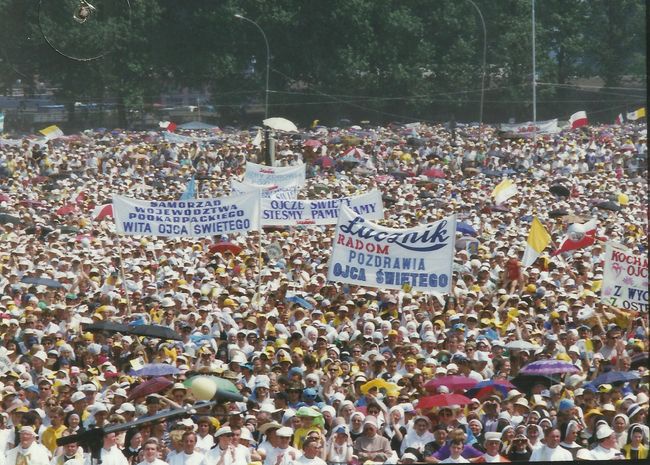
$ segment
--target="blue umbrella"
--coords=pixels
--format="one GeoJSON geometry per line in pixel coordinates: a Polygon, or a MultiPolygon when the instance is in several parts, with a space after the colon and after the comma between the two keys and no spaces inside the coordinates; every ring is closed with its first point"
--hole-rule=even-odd
{"type": "Polygon", "coordinates": [[[457,231],[462,233],[465,235],[477,236],[477,231],[469,224],[464,222],[460,222],[458,223],[457,224],[457,231]]]}
{"type": "Polygon", "coordinates": [[[139,370],[131,370],[130,373],[131,375],[140,376],[158,376],[175,375],[181,372],[179,369],[172,365],[167,364],[163,363],[153,363],[145,365],[139,370]]]}
{"type": "Polygon", "coordinates": [[[295,295],[290,297],[286,298],[286,301],[295,303],[306,309],[310,310],[314,308],[313,305],[300,296],[295,295]]]}
{"type": "Polygon", "coordinates": [[[20,282],[26,284],[38,285],[42,285],[47,287],[58,288],[62,288],[64,287],[61,283],[56,280],[48,278],[32,277],[23,277],[20,282]]]}
{"type": "Polygon", "coordinates": [[[507,381],[496,381],[492,379],[482,381],[477,384],[466,392],[467,397],[476,397],[480,393],[482,394],[487,393],[492,390],[500,392],[505,398],[509,390],[514,389],[514,385],[507,381]]]}
{"type": "Polygon", "coordinates": [[[596,387],[597,387],[603,384],[609,384],[622,383],[636,380],[640,379],[639,374],[635,371],[626,372],[616,371],[610,371],[600,375],[595,379],[589,383],[596,387]]]}

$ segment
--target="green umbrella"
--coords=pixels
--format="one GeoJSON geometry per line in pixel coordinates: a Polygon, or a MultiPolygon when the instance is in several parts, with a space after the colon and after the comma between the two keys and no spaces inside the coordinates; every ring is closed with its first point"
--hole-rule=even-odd
{"type": "Polygon", "coordinates": [[[212,380],[216,383],[218,391],[229,391],[235,393],[239,393],[239,390],[237,388],[232,382],[225,379],[210,375],[197,375],[188,379],[183,383],[186,388],[190,389],[194,381],[200,378],[208,378],[212,380]]]}

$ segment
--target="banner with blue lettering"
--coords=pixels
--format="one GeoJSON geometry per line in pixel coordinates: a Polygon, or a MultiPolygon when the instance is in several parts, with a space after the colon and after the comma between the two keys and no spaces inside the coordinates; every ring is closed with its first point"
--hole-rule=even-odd
{"type": "Polygon", "coordinates": [[[253,184],[257,184],[266,186],[271,185],[278,185],[283,187],[300,186],[304,186],[306,179],[306,167],[304,163],[296,166],[276,167],[271,167],[248,162],[247,161],[245,174],[243,180],[248,183],[253,184]]]}
{"type": "Polygon", "coordinates": [[[117,195],[113,195],[113,210],[117,233],[128,235],[163,236],[168,237],[204,237],[216,235],[245,232],[259,228],[259,191],[247,194],[220,198],[162,201],[137,200],[117,195]]]}
{"type": "Polygon", "coordinates": [[[340,207],[347,204],[355,213],[362,216],[366,219],[383,219],[384,215],[381,193],[376,189],[368,193],[357,196],[336,199],[304,200],[262,199],[261,221],[263,226],[287,226],[310,225],[314,224],[319,225],[336,224],[338,220],[340,207]]]}
{"type": "Polygon", "coordinates": [[[245,182],[240,182],[235,180],[231,180],[231,190],[233,194],[240,194],[249,193],[257,190],[261,190],[261,197],[264,199],[281,199],[285,200],[296,199],[301,188],[300,186],[284,187],[273,185],[263,186],[265,185],[252,184],[245,182]]]}
{"type": "Polygon", "coordinates": [[[370,222],[345,205],[340,208],[340,215],[335,233],[327,280],[376,288],[393,289],[402,289],[406,283],[416,291],[447,293],[451,291],[451,278],[456,228],[456,216],[452,215],[438,222],[407,229],[396,229],[384,227],[370,222]]]}
{"type": "Polygon", "coordinates": [[[603,278],[601,290],[601,301],[611,306],[626,310],[648,312],[649,283],[648,276],[648,259],[647,255],[635,253],[618,242],[608,241],[605,246],[605,257],[603,269],[603,278]]]}

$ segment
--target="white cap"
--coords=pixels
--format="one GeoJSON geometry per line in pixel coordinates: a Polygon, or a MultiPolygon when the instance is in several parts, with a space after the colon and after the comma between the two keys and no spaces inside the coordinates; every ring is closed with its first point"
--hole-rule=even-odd
{"type": "Polygon", "coordinates": [[[600,440],[608,437],[615,433],[615,431],[605,424],[599,427],[596,433],[597,439],[600,440]]]}
{"type": "Polygon", "coordinates": [[[291,437],[293,434],[293,429],[289,427],[280,427],[276,432],[276,436],[283,437],[291,437]]]}

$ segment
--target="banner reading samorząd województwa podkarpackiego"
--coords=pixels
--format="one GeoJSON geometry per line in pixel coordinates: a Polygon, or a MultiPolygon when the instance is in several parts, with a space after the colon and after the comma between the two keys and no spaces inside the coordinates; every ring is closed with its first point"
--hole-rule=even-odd
{"type": "Polygon", "coordinates": [[[335,199],[309,200],[296,200],[262,199],[262,207],[261,218],[262,226],[293,226],[314,224],[319,225],[336,224],[338,220],[340,207],[346,205],[359,215],[367,219],[383,219],[384,215],[381,193],[377,190],[372,191],[358,196],[335,199]]]}
{"type": "Polygon", "coordinates": [[[296,199],[301,188],[300,186],[282,187],[275,185],[266,185],[252,184],[245,182],[240,182],[235,180],[231,180],[231,189],[233,194],[240,194],[249,193],[257,190],[261,190],[261,197],[264,199],[280,199],[287,200],[296,199]]]}
{"type": "Polygon", "coordinates": [[[618,308],[648,312],[648,255],[637,255],[620,244],[611,241],[606,243],[602,285],[601,290],[601,300],[605,303],[618,308]]]}
{"type": "Polygon", "coordinates": [[[456,216],[452,215],[438,222],[407,229],[398,229],[388,228],[369,222],[345,205],[340,208],[339,219],[333,241],[333,247],[328,270],[328,280],[332,281],[386,289],[401,289],[406,283],[417,291],[446,293],[450,291],[456,227],[456,216]]]}
{"type": "Polygon", "coordinates": [[[302,164],[294,166],[280,167],[273,167],[247,162],[243,181],[251,184],[268,185],[276,185],[284,187],[301,186],[305,185],[306,175],[306,165],[302,164]]]}
{"type": "Polygon", "coordinates": [[[175,237],[201,237],[242,232],[258,229],[259,221],[259,192],[221,198],[161,201],[138,200],[116,195],[113,196],[113,212],[118,234],[129,235],[145,235],[175,237]]]}

